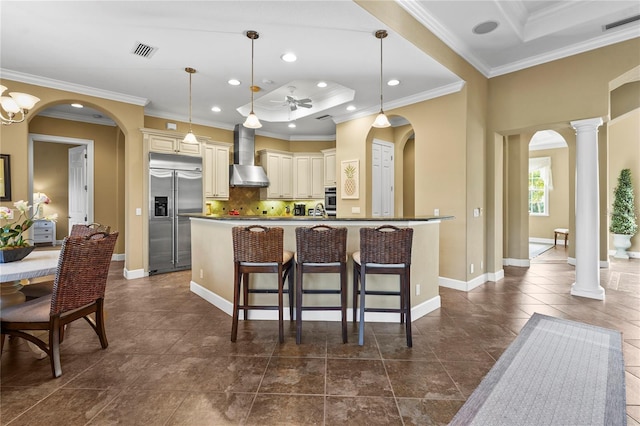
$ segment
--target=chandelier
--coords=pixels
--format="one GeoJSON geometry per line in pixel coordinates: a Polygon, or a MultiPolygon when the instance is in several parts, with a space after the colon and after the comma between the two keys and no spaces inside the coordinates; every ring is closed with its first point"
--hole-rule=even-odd
{"type": "MultiPolygon", "coordinates": [[[[0,103],[2,110],[0,113],[0,117],[3,125],[9,125],[15,123],[19,123],[25,120],[28,113],[40,99],[34,96],[25,93],[15,92],[10,92],[8,96],[0,96],[0,103]]],[[[7,87],[0,85],[0,95],[7,89],[7,87]]]]}

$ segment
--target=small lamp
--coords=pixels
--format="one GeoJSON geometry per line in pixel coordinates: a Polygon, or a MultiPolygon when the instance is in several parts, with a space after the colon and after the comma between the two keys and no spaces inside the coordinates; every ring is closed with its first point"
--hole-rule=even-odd
{"type": "Polygon", "coordinates": [[[263,127],[259,120],[253,109],[254,99],[254,93],[260,90],[259,87],[254,85],[254,40],[259,38],[259,33],[252,30],[246,31],[246,35],[251,41],[251,84],[250,88],[251,92],[251,110],[244,123],[243,124],[244,127],[255,129],[263,127]]]}
{"type": "Polygon", "coordinates": [[[379,30],[374,33],[376,38],[380,39],[380,111],[374,122],[371,126],[378,128],[383,128],[390,127],[390,123],[388,119],[383,110],[383,49],[383,45],[382,41],[388,35],[386,30],[379,30]]]}
{"type": "Polygon", "coordinates": [[[192,75],[197,71],[193,68],[188,67],[184,69],[189,75],[189,131],[183,140],[183,142],[188,143],[198,143],[197,139],[193,132],[191,127],[192,125],[192,75]]]}

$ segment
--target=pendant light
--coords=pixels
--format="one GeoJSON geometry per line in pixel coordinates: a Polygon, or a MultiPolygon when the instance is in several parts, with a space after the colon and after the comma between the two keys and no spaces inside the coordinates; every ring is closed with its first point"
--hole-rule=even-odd
{"type": "Polygon", "coordinates": [[[383,94],[382,90],[383,86],[383,72],[382,74],[383,66],[383,40],[388,35],[386,30],[379,30],[375,32],[375,37],[380,40],[380,111],[375,120],[372,126],[378,128],[383,128],[390,127],[390,123],[388,119],[383,110],[383,94]]]}
{"type": "Polygon", "coordinates": [[[191,127],[192,123],[192,75],[197,72],[194,68],[188,67],[184,69],[189,75],[189,131],[183,140],[183,142],[188,143],[198,143],[197,139],[193,132],[191,127]]]}
{"type": "Polygon", "coordinates": [[[247,30],[246,35],[251,41],[251,84],[250,88],[251,92],[251,110],[244,123],[243,124],[244,127],[255,129],[263,127],[262,125],[254,112],[253,108],[254,100],[254,93],[260,90],[259,86],[254,86],[254,40],[259,38],[259,33],[252,30],[247,30]]]}

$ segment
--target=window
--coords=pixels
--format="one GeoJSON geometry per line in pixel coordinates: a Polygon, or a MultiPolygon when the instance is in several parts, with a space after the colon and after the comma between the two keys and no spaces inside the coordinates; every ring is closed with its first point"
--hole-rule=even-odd
{"type": "Polygon", "coordinates": [[[551,177],[551,161],[550,157],[529,158],[528,191],[529,215],[549,216],[549,190],[553,189],[551,177]]]}

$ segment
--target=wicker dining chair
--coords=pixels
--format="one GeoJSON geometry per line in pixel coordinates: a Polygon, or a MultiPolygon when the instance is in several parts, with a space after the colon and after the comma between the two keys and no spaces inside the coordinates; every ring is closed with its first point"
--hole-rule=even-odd
{"type": "MultiPolygon", "coordinates": [[[[20,291],[25,295],[26,300],[30,300],[49,295],[53,290],[53,280],[50,280],[24,285],[20,291]]],[[[70,232],[70,236],[85,236],[100,232],[110,234],[110,226],[104,225],[97,223],[93,223],[91,224],[74,224],[70,232]]]]}
{"type": "Polygon", "coordinates": [[[347,260],[346,246],[347,232],[347,227],[331,227],[323,224],[311,227],[299,227],[295,229],[296,237],[296,344],[301,344],[302,322],[302,311],[341,311],[342,331],[343,344],[348,342],[347,331],[347,268],[346,264],[347,260]],[[303,284],[304,273],[340,273],[340,285],[338,289],[304,289],[303,284]],[[303,306],[303,294],[340,294],[340,306],[327,306],[321,305],[303,306]]]}
{"type": "Polygon", "coordinates": [[[23,338],[35,344],[47,354],[50,360],[53,376],[58,378],[62,373],[60,358],[60,332],[65,325],[78,319],[83,318],[89,323],[98,336],[103,349],[109,346],[105,331],[103,309],[106,283],[111,259],[118,233],[111,234],[99,233],[81,237],[66,237],[63,242],[54,283],[53,294],[23,303],[3,308],[0,314],[0,353],[4,345],[4,334],[23,338]],[[45,330],[49,332],[48,344],[27,332],[34,330],[45,330]],[[95,314],[95,320],[91,318],[89,314],[95,314]]]}
{"type": "Polygon", "coordinates": [[[293,319],[293,277],[292,270],[294,253],[283,249],[284,241],[284,229],[279,227],[266,227],[258,225],[253,225],[245,227],[232,227],[234,266],[234,303],[232,325],[231,341],[235,342],[237,338],[238,323],[240,310],[243,309],[243,319],[248,320],[248,310],[278,310],[279,330],[279,342],[284,343],[283,296],[285,282],[288,278],[288,287],[290,319],[293,319]],[[277,288],[250,288],[249,275],[255,273],[276,273],[278,282],[277,288]],[[263,305],[251,304],[249,294],[278,293],[278,305],[263,305]],[[242,292],[242,305],[239,301],[242,292]]]}
{"type": "Polygon", "coordinates": [[[364,345],[365,312],[400,313],[400,323],[405,323],[407,346],[412,348],[410,286],[410,270],[413,232],[413,228],[400,228],[390,225],[385,225],[375,228],[360,228],[360,251],[353,253],[353,321],[356,322],[356,314],[358,310],[358,294],[360,298],[360,304],[359,345],[364,345]],[[399,275],[400,281],[399,290],[371,290],[366,288],[366,274],[399,275]],[[381,308],[365,307],[365,295],[392,296],[400,296],[400,308],[393,308],[389,307],[381,308]]]}

